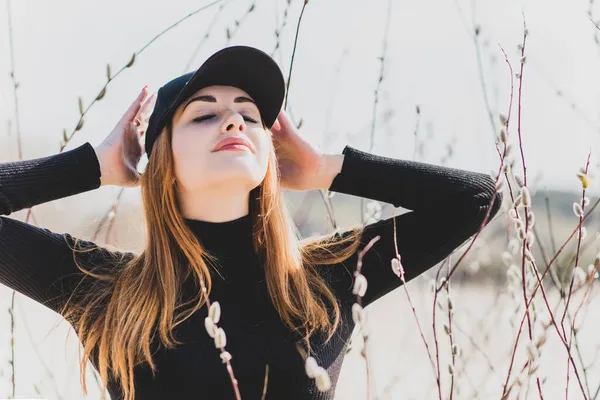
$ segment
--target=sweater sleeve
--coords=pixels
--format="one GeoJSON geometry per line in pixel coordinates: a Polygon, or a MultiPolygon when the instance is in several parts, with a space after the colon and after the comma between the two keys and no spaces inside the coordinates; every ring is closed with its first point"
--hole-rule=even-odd
{"type": "MultiPolygon", "coordinates": [[[[79,283],[83,275],[74,261],[75,238],[67,234],[60,234],[5,216],[0,216],[0,283],[21,293],[57,312],[79,283]]],[[[7,214],[39,204],[94,189],[100,186],[100,169],[98,160],[91,145],[87,143],[75,149],[47,157],[7,163],[0,163],[0,214],[7,214]]],[[[77,252],[77,262],[86,268],[116,254],[105,249],[97,247],[94,243],[80,240],[75,247],[79,250],[94,250],[83,253],[77,252]]]]}
{"type": "MultiPolygon", "coordinates": [[[[400,286],[402,282],[391,268],[391,261],[396,255],[395,238],[407,282],[416,277],[443,260],[478,231],[495,196],[488,222],[498,213],[503,199],[502,192],[496,192],[493,179],[486,174],[423,163],[378,156],[346,146],[342,152],[345,156],[341,171],[333,180],[329,190],[388,203],[411,210],[404,214],[365,225],[358,252],[348,259],[329,269],[329,279],[337,296],[346,304],[352,304],[355,299],[352,290],[358,255],[373,238],[379,235],[379,239],[363,258],[362,273],[367,279],[367,290],[363,300],[364,307],[400,286]],[[394,218],[397,226],[394,239],[394,218]]],[[[333,234],[341,238],[350,231],[333,234]]]]}
{"type": "Polygon", "coordinates": [[[50,201],[88,191],[100,187],[100,165],[92,145],[88,142],[79,147],[65,152],[41,158],[5,163],[0,163],[0,215],[8,215],[14,212],[50,201]]]}

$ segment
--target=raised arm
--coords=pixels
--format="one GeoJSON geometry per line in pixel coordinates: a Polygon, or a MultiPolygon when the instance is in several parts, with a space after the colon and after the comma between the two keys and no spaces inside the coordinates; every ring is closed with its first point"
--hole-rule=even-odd
{"type": "MultiPolygon", "coordinates": [[[[140,180],[136,167],[142,153],[141,133],[152,103],[144,89],[127,111],[107,138],[96,149],[87,143],[73,150],[42,158],[0,164],[0,214],[8,214],[28,207],[91,190],[103,185],[136,186],[140,180]],[[139,118],[142,124],[133,124],[134,118],[139,118]],[[142,106],[144,98],[147,102],[142,106]]],[[[9,287],[58,312],[84,276],[74,261],[73,249],[76,239],[68,234],[61,234],[4,216],[0,215],[0,283],[9,287]]],[[[123,254],[98,247],[93,242],[78,240],[76,248],[87,252],[75,252],[78,262],[84,269],[109,267],[122,259],[123,254]]]]}
{"type": "MultiPolygon", "coordinates": [[[[502,194],[495,191],[493,179],[486,174],[423,163],[378,156],[346,146],[343,151],[343,156],[329,156],[332,180],[329,190],[388,203],[411,210],[407,213],[370,224],[365,227],[359,250],[363,249],[370,240],[379,234],[380,238],[363,259],[362,273],[367,278],[368,288],[363,300],[363,305],[367,305],[401,285],[401,281],[391,268],[391,261],[396,255],[394,237],[394,218],[396,223],[396,240],[407,282],[419,275],[444,259],[477,232],[483,221],[493,198],[495,197],[488,222],[497,214],[503,199],[502,194]]],[[[340,264],[332,267],[332,283],[339,297],[349,303],[355,301],[352,294],[353,274],[356,269],[357,254],[340,264]]]]}
{"type": "Polygon", "coordinates": [[[9,215],[14,212],[40,204],[95,189],[100,186],[100,165],[94,149],[89,142],[75,149],[47,157],[28,160],[4,163],[0,163],[0,214],[9,215]]]}

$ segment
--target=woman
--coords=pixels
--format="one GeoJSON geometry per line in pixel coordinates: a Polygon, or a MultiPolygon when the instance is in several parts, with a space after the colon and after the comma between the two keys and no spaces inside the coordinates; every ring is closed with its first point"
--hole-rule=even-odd
{"type": "Polygon", "coordinates": [[[141,186],[147,240],[142,254],[115,251],[6,217],[0,217],[0,282],[60,313],[74,328],[85,349],[80,368],[84,380],[88,357],[100,373],[113,399],[235,399],[237,390],[243,399],[261,399],[265,390],[267,399],[332,399],[350,334],[354,326],[352,315],[354,273],[359,252],[376,236],[380,237],[363,259],[362,273],[369,284],[361,302],[365,307],[402,284],[389,264],[399,250],[407,282],[438,263],[479,230],[487,213],[489,222],[499,209],[502,199],[489,175],[373,155],[346,146],[341,154],[323,154],[304,140],[281,108],[285,92],[284,80],[278,65],[259,49],[233,45],[214,54],[196,71],[172,80],[149,98],[145,87],[107,138],[96,148],[87,143],[75,149],[45,158],[0,164],[0,214],[7,215],[18,210],[106,185],[141,186]],[[401,206],[412,211],[359,228],[300,241],[281,194],[281,189],[298,190],[327,189],[401,206]],[[305,361],[310,355],[321,367],[321,375],[305,372],[305,361]],[[142,176],[135,169],[144,150],[149,159],[142,176]]]}

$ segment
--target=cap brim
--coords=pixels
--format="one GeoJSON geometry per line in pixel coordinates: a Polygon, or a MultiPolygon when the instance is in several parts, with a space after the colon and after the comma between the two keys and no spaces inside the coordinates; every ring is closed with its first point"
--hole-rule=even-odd
{"type": "Polygon", "coordinates": [[[189,80],[178,96],[172,107],[174,112],[176,108],[196,92],[205,87],[216,85],[234,86],[244,90],[255,102],[260,112],[264,124],[270,129],[275,121],[281,109],[285,94],[285,82],[281,70],[275,61],[266,53],[256,48],[245,46],[231,46],[217,52],[204,62],[189,80]]]}

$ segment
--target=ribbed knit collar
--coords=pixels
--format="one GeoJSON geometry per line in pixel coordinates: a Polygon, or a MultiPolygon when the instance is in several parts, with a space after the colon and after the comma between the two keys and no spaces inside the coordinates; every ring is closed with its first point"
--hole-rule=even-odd
{"type": "Polygon", "coordinates": [[[249,214],[233,220],[222,222],[211,222],[184,218],[186,223],[205,248],[217,257],[221,266],[220,270],[227,281],[237,281],[262,276],[262,266],[254,249],[253,243],[252,220],[250,214],[249,214]]]}

